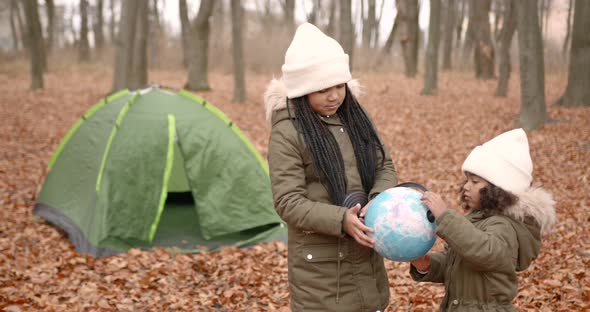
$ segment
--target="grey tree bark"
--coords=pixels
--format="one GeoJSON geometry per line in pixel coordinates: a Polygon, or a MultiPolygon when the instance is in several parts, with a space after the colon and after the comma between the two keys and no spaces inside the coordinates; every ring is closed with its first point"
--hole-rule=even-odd
{"type": "Polygon", "coordinates": [[[189,57],[188,61],[189,65],[188,81],[185,85],[186,89],[195,91],[206,90],[211,90],[208,81],[208,54],[209,44],[210,22],[210,18],[213,12],[214,2],[213,0],[201,0],[199,10],[197,15],[190,27],[190,36],[191,40],[189,52],[189,57]]]}
{"type": "Polygon", "coordinates": [[[417,74],[418,52],[418,35],[419,30],[418,23],[418,15],[419,13],[417,0],[398,0],[396,2],[398,13],[397,17],[400,21],[400,37],[405,68],[405,76],[412,78],[417,74]]]}
{"type": "Polygon", "coordinates": [[[282,0],[281,2],[283,6],[285,19],[285,24],[290,33],[294,31],[295,27],[295,0],[282,0]]]}
{"type": "Polygon", "coordinates": [[[329,17],[327,26],[325,30],[326,34],[333,37],[336,33],[337,23],[337,16],[336,11],[338,2],[336,1],[330,1],[329,10],[329,17]]]}
{"type": "Polygon", "coordinates": [[[148,15],[149,17],[148,22],[149,54],[149,64],[151,68],[159,68],[161,63],[160,60],[160,45],[162,33],[162,29],[160,19],[160,13],[158,4],[158,0],[153,0],[149,6],[148,4],[148,15]]]}
{"type": "Polygon", "coordinates": [[[459,0],[458,4],[460,8],[458,11],[458,13],[456,21],[456,48],[460,48],[461,46],[462,40],[463,26],[463,22],[465,15],[466,0],[459,0]]]}
{"type": "Polygon", "coordinates": [[[80,36],[78,50],[78,56],[80,62],[88,62],[90,59],[90,51],[88,37],[88,4],[87,0],[80,0],[79,4],[80,14],[80,36]]]}
{"type": "Polygon", "coordinates": [[[115,43],[117,39],[116,36],[116,29],[115,8],[115,1],[117,0],[110,0],[109,3],[110,14],[109,27],[109,34],[111,43],[115,43]]]}
{"type": "Polygon", "coordinates": [[[393,46],[395,35],[397,31],[399,24],[399,19],[396,17],[392,25],[392,28],[390,32],[387,40],[382,48],[381,52],[378,57],[376,63],[375,61],[374,67],[377,68],[381,66],[384,61],[389,55],[393,46]]]}
{"type": "Polygon", "coordinates": [[[55,5],[53,0],[46,0],[45,2],[46,6],[47,22],[47,30],[46,51],[49,53],[52,49],[54,44],[55,38],[55,5]]]}
{"type": "Polygon", "coordinates": [[[23,0],[25,12],[27,28],[27,31],[31,64],[31,89],[43,89],[44,86],[43,73],[45,69],[45,60],[44,45],[41,26],[39,16],[37,0],[23,0]]]}
{"type": "Polygon", "coordinates": [[[13,51],[16,51],[15,52],[19,50],[19,37],[17,33],[17,30],[15,20],[15,16],[20,13],[18,13],[18,11],[17,0],[11,0],[10,7],[10,18],[9,16],[10,21],[11,37],[12,35],[13,51]]]}
{"type": "Polygon", "coordinates": [[[516,0],[503,0],[505,1],[503,21],[503,25],[499,33],[499,46],[498,50],[499,54],[499,77],[496,92],[496,96],[500,96],[505,97],[507,94],[509,81],[512,69],[510,57],[510,50],[517,23],[516,18],[516,0]]]}
{"type": "Polygon", "coordinates": [[[351,0],[344,0],[339,2],[340,6],[340,22],[339,20],[340,30],[339,41],[342,46],[344,51],[349,55],[349,60],[350,68],[351,72],[353,68],[354,36],[354,33],[352,25],[352,11],[351,0]]]}
{"type": "Polygon", "coordinates": [[[443,51],[443,59],[442,70],[450,70],[452,67],[452,51],[456,17],[457,14],[456,9],[456,0],[446,0],[445,11],[446,15],[444,23],[444,28],[443,51]]]}
{"type": "Polygon", "coordinates": [[[94,19],[93,28],[95,47],[96,50],[102,50],[104,46],[104,15],[103,11],[104,7],[104,0],[96,0],[96,10],[94,19]]]}
{"type": "Polygon", "coordinates": [[[137,11],[140,0],[126,0],[121,2],[121,13],[119,21],[119,30],[116,42],[115,43],[115,65],[112,91],[116,91],[122,89],[127,88],[132,70],[132,53],[134,50],[135,36],[137,20],[137,11]]]}
{"type": "Polygon", "coordinates": [[[491,4],[491,0],[472,0],[470,4],[470,23],[474,23],[473,33],[474,37],[474,55],[475,75],[477,79],[491,79],[495,78],[495,53],[491,35],[491,27],[489,21],[489,15],[491,4]]]}
{"type": "Polygon", "coordinates": [[[547,121],[545,94],[545,81],[543,47],[541,31],[538,17],[537,0],[518,0],[517,5],[517,23],[519,52],[520,72],[521,100],[520,111],[517,122],[519,127],[529,130],[536,129],[547,121]]]}
{"type": "Polygon", "coordinates": [[[131,49],[132,55],[130,56],[131,62],[131,73],[129,78],[128,87],[132,89],[136,89],[146,85],[148,76],[147,48],[149,23],[148,20],[148,1],[140,0],[137,5],[137,12],[135,36],[133,45],[133,49],[131,49]]]}
{"type": "Polygon", "coordinates": [[[441,0],[430,0],[430,15],[429,28],[428,43],[426,52],[425,69],[425,76],[424,87],[421,93],[423,95],[432,95],[436,93],[437,89],[438,59],[438,54],[440,37],[441,15],[441,0]]]}
{"type": "Polygon", "coordinates": [[[570,54],[570,60],[568,74],[568,83],[565,92],[559,100],[558,104],[564,106],[590,106],[590,12],[590,1],[582,0],[577,0],[575,3],[572,39],[570,54]]]}
{"type": "Polygon", "coordinates": [[[234,88],[233,101],[235,102],[242,103],[246,101],[245,82],[244,71],[243,50],[241,26],[242,22],[242,6],[240,0],[231,0],[232,30],[233,65],[234,71],[234,88]]]}
{"type": "Polygon", "coordinates": [[[566,33],[564,41],[562,48],[562,54],[564,57],[568,55],[567,50],[570,44],[571,32],[572,25],[571,24],[571,20],[574,3],[574,0],[569,0],[568,11],[567,15],[566,28],[566,33]]]}
{"type": "MultiPolygon", "coordinates": [[[[367,18],[363,18],[362,33],[362,42],[363,48],[367,50],[371,48],[372,45],[371,40],[375,31],[376,25],[376,0],[367,0],[367,18]]],[[[364,0],[363,1],[364,4],[364,0]]]]}
{"type": "Polygon", "coordinates": [[[189,63],[188,60],[190,48],[190,22],[188,16],[188,11],[187,4],[186,0],[179,0],[179,15],[181,27],[181,38],[183,55],[182,60],[183,65],[188,68],[189,63]]]}

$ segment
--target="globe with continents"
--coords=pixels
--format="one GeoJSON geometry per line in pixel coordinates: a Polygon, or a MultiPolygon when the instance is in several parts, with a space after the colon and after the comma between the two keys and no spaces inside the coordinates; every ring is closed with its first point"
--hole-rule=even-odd
{"type": "Polygon", "coordinates": [[[427,217],[428,209],[421,201],[422,194],[417,190],[407,187],[395,187],[382,192],[371,201],[365,216],[365,224],[375,231],[370,235],[376,240],[374,248],[380,255],[388,259],[398,261],[411,261],[424,255],[433,245],[436,239],[434,222],[430,222],[427,217]]]}

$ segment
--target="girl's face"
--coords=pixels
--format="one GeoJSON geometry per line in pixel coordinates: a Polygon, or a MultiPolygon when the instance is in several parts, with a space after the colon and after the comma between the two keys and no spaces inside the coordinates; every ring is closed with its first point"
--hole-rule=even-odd
{"type": "Polygon", "coordinates": [[[323,116],[327,116],[334,115],[343,102],[346,94],[346,89],[345,84],[341,84],[311,93],[307,95],[309,103],[313,111],[323,116]]]}
{"type": "Polygon", "coordinates": [[[463,186],[462,191],[462,201],[466,203],[467,207],[471,209],[477,210],[481,208],[480,190],[490,184],[487,181],[480,177],[476,175],[467,172],[465,173],[467,180],[463,186]]]}

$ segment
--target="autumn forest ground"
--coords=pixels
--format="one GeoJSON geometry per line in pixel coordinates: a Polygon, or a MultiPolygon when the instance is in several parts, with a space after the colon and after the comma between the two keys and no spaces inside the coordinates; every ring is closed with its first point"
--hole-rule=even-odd
{"type": "MultiPolygon", "coordinates": [[[[77,253],[63,234],[30,213],[47,171],[47,164],[62,137],[79,116],[108,93],[111,86],[112,71],[98,66],[73,66],[51,71],[45,75],[45,90],[31,92],[27,65],[0,63],[0,215],[0,311],[233,311],[288,310],[286,246],[281,243],[267,243],[245,250],[229,248],[218,252],[194,254],[175,254],[163,249],[151,251],[133,250],[116,256],[96,259],[77,253]]],[[[457,208],[457,187],[462,180],[460,165],[473,147],[514,126],[519,110],[519,91],[518,74],[513,75],[508,98],[493,97],[496,81],[477,81],[471,72],[442,72],[439,77],[439,95],[428,97],[420,96],[423,78],[409,79],[398,73],[354,73],[364,86],[365,94],[359,99],[372,116],[383,139],[390,149],[400,180],[419,182],[442,195],[457,208]]],[[[557,202],[558,223],[544,241],[540,255],[530,268],[520,274],[519,294],[513,303],[522,311],[588,311],[590,307],[590,187],[590,108],[565,108],[552,105],[566,87],[566,74],[547,74],[546,95],[551,122],[528,134],[534,166],[534,184],[541,185],[552,192],[557,202]]],[[[252,74],[247,79],[247,104],[232,103],[233,80],[230,75],[210,73],[211,91],[198,93],[226,113],[244,131],[265,158],[270,127],[264,118],[262,95],[272,74],[252,74]]],[[[444,294],[441,285],[416,284],[408,277],[408,264],[387,261],[391,290],[390,311],[434,311],[444,294]]],[[[150,81],[179,89],[187,79],[185,71],[150,71],[150,81]]]]}

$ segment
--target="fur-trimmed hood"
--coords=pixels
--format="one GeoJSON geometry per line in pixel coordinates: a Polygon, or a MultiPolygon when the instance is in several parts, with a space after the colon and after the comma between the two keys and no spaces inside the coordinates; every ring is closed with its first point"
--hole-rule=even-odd
{"type": "MultiPolygon", "coordinates": [[[[287,102],[287,90],[285,85],[282,79],[275,79],[273,78],[270,82],[264,94],[264,99],[266,118],[270,122],[273,111],[277,111],[286,108],[287,102]]],[[[358,80],[354,79],[348,81],[347,84],[353,95],[357,98],[362,95],[362,88],[358,80]]]]}
{"type": "Polygon", "coordinates": [[[555,202],[551,194],[540,187],[531,187],[523,192],[516,194],[518,197],[518,202],[514,205],[506,209],[503,214],[519,222],[511,222],[516,232],[519,244],[518,260],[516,269],[519,271],[526,269],[530,264],[539,254],[541,242],[541,236],[549,231],[556,221],[555,202]]]}

